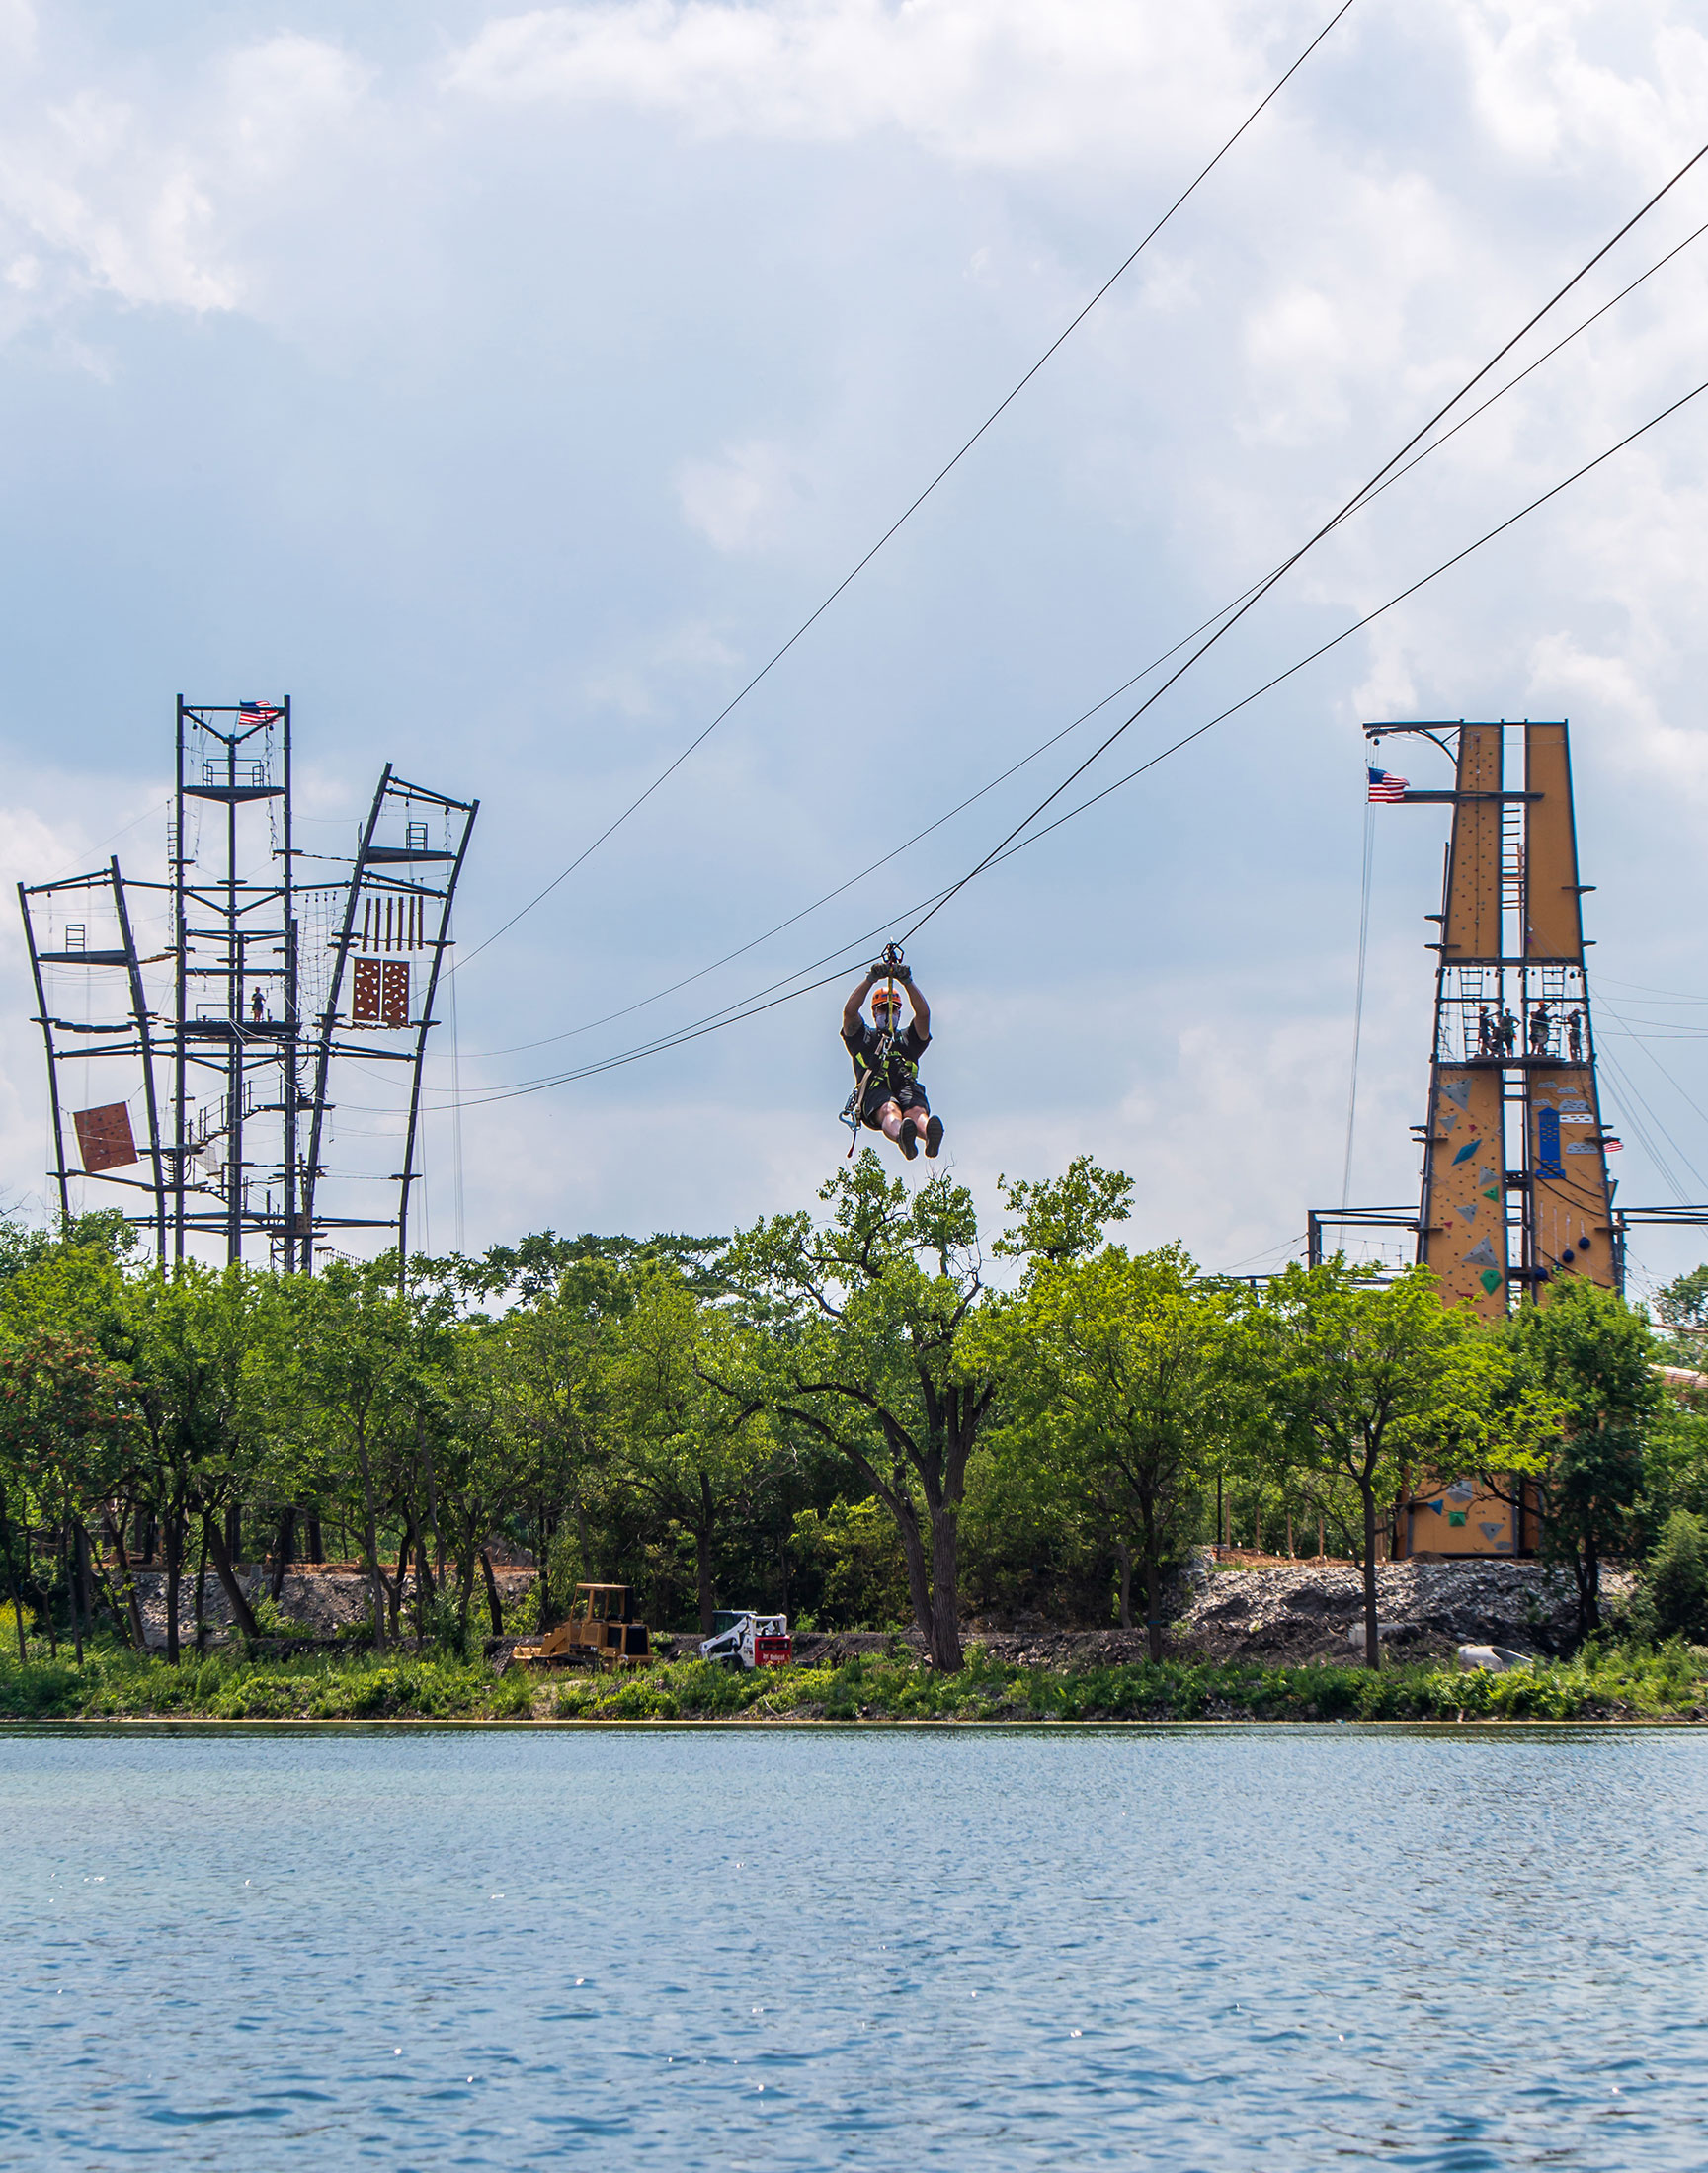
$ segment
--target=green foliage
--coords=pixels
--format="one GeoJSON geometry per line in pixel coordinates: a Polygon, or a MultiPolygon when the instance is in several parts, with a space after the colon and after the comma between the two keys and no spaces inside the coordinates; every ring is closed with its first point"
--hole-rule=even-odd
{"type": "Polygon", "coordinates": [[[999,1191],[1015,1224],[998,1239],[993,1249],[1002,1256],[1059,1265],[1086,1256],[1098,1244],[1107,1225],[1128,1220],[1134,1183],[1124,1172],[1101,1170],[1084,1156],[1075,1159],[1061,1179],[1039,1182],[999,1177],[999,1191]]]}
{"type": "Polygon", "coordinates": [[[1644,1566],[1639,1589],[1629,1610],[1630,1626],[1649,1642],[1682,1639],[1708,1645],[1708,1523],[1685,1510],[1676,1510],[1667,1518],[1658,1542],[1644,1566]]]}
{"type": "MultiPolygon", "coordinates": [[[[962,1666],[968,1614],[1106,1622],[1124,1591],[1134,1616],[1159,1617],[1166,1572],[1203,1528],[1218,1480],[1246,1534],[1277,1540],[1288,1512],[1367,1563],[1396,1489],[1418,1466],[1523,1476],[1543,1502],[1548,1549],[1574,1566],[1587,1631],[1604,1555],[1656,1557],[1632,1628],[1697,1634],[1681,1514],[1708,1517],[1708,1408],[1657,1387],[1648,1324],[1605,1293],[1565,1281],[1508,1326],[1444,1312],[1425,1275],[1379,1290],[1342,1263],[1283,1274],[1263,1295],[1207,1282],[1178,1246],[1132,1254],[1106,1237],[1128,1214],[1133,1182],[1081,1157],[1050,1181],[1005,1180],[1001,1253],[1021,1263],[1017,1288],[992,1293],[972,1196],[939,1170],[913,1189],[868,1151],[822,1188],[818,1212],[773,1217],[733,1240],[535,1235],[479,1259],[427,1259],[331,1262],[312,1278],[136,1260],[121,1218],[86,1217],[56,1234],[0,1222],[0,1593],[17,1593],[51,1662],[63,1639],[87,1661],[89,1711],[486,1713],[533,1694],[520,1675],[495,1684],[479,1663],[490,1615],[483,1559],[536,1566],[503,1587],[507,1630],[551,1626],[580,1579],[628,1582],[655,1631],[734,1603],[841,1626],[914,1624],[934,1657],[933,1680],[895,1678],[909,1712],[1009,1709],[1019,1694],[962,1666]],[[131,1623],[120,1543],[131,1561],[191,1586],[205,1543],[209,1577],[237,1588],[238,1648],[181,1670],[111,1645],[131,1623]],[[316,1531],[330,1553],[362,1564],[368,1619],[303,1661],[262,1661],[255,1634],[288,1628],[255,1564],[316,1531]],[[92,1622],[73,1567],[92,1552],[98,1576],[92,1622]]],[[[794,1677],[671,1681],[647,1677],[682,1714],[817,1708],[794,1677]]],[[[576,1709],[640,1694],[633,1679],[551,1687],[576,1709]]],[[[870,1685],[837,1669],[823,1709],[858,1714],[870,1685]]],[[[1687,1277],[1669,1297],[1678,1320],[1708,1308],[1687,1277]]],[[[0,1658],[16,1657],[16,1621],[0,1624],[0,1658]]]]}
{"type": "Polygon", "coordinates": [[[821,1581],[821,1619],[839,1628],[883,1628],[904,1626],[911,1616],[906,1565],[894,1520],[876,1500],[837,1501],[824,1511],[805,1509],[794,1517],[793,1536],[803,1569],[816,1570],[821,1581]]]}
{"type": "Polygon", "coordinates": [[[1498,1721],[1702,1718],[1708,1713],[1708,1650],[1674,1640],[1655,1649],[1589,1641],[1571,1661],[1546,1662],[1501,1675],[1401,1662],[1376,1674],[1353,1665],[1268,1665],[1254,1661],[1133,1663],[1058,1670],[1014,1666],[973,1648],[962,1670],[949,1675],[904,1654],[854,1658],[839,1666],[742,1671],[698,1659],[609,1675],[573,1677],[551,1685],[520,1668],[495,1681],[490,1672],[423,1654],[400,1660],[206,1661],[194,1670],[167,1669],[113,1648],[91,1652],[86,1666],[0,1663],[0,1718],[32,1720],[160,1715],[220,1720],[529,1719],[545,1695],[548,1718],[591,1721],[787,1720],[1052,1723],[1224,1721],[1498,1721]]]}
{"type": "Polygon", "coordinates": [[[1567,1280],[1553,1286],[1546,1306],[1526,1305],[1508,1326],[1507,1340],[1522,1374],[1555,1406],[1554,1421],[1533,1456],[1511,1459],[1511,1468],[1531,1475],[1542,1496],[1544,1557],[1570,1566],[1578,1588],[1580,1630],[1586,1635],[1599,1625],[1600,1563],[1629,1542],[1636,1532],[1648,1434],[1666,1397],[1653,1368],[1653,1340],[1646,1318],[1613,1293],[1584,1281],[1567,1280]]]}
{"type": "MultiPolygon", "coordinates": [[[[1198,1496],[1227,1428],[1226,1304],[1197,1283],[1195,1264],[1179,1245],[1134,1256],[1110,1245],[1095,1255],[1044,1253],[1034,1264],[1017,1300],[987,1308],[969,1336],[976,1356],[1004,1380],[1008,1422],[995,1438],[995,1468],[1023,1493],[1053,1499],[1058,1517],[1071,1517],[1081,1503],[1093,1510],[1099,1535],[1120,1550],[1122,1622],[1131,1626],[1127,1566],[1136,1551],[1142,1567],[1153,1658],[1161,1658],[1163,1578],[1198,1526],[1198,1496]]],[[[1034,1200],[1032,1217],[1051,1218],[1034,1200]]]]}
{"type": "MultiPolygon", "coordinates": [[[[1677,1329],[1684,1329],[1685,1335],[1708,1328],[1708,1263],[1673,1278],[1654,1295],[1654,1315],[1664,1334],[1677,1334],[1677,1329]]],[[[1679,1337],[1679,1349],[1700,1349],[1679,1337]]],[[[1691,1361],[1684,1357],[1684,1365],[1691,1361]]]]}

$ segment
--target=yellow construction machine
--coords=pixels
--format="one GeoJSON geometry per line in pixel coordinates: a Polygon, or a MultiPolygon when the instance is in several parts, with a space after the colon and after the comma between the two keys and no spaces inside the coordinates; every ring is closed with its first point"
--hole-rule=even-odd
{"type": "Polygon", "coordinates": [[[648,1627],[635,1619],[633,1588],[620,1584],[585,1583],[577,1585],[568,1618],[538,1637],[516,1644],[511,1656],[516,1662],[554,1665],[589,1664],[594,1669],[650,1663],[652,1656],[648,1627]]]}

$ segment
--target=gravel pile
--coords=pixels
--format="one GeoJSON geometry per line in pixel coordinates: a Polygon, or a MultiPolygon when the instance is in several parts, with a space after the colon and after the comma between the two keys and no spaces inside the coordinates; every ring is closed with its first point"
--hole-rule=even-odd
{"type": "MultiPolygon", "coordinates": [[[[1569,1575],[1533,1562],[1493,1559],[1455,1562],[1411,1562],[1377,1565],[1378,1620],[1390,1627],[1383,1641],[1413,1658],[1448,1653],[1461,1643],[1494,1644],[1525,1651],[1546,1651],[1569,1640],[1576,1621],[1575,1592],[1569,1575]]],[[[1311,1563],[1261,1568],[1212,1569],[1201,1556],[1186,1578],[1183,1601],[1172,1626],[1171,1645],[1178,1650],[1196,1650],[1211,1655],[1298,1659],[1347,1655],[1349,1630],[1363,1622],[1362,1572],[1350,1566],[1311,1563]]],[[[1624,1596],[1633,1581],[1625,1572],[1603,1571],[1603,1601],[1624,1596]]]]}

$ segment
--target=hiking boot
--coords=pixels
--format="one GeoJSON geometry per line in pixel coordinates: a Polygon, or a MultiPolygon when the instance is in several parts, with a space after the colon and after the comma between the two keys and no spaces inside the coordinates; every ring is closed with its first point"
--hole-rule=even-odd
{"type": "Polygon", "coordinates": [[[941,1118],[934,1114],[929,1119],[925,1137],[925,1151],[928,1159],[935,1159],[938,1153],[943,1135],[944,1128],[941,1118]]]}
{"type": "Polygon", "coordinates": [[[905,1159],[911,1162],[918,1157],[918,1138],[916,1129],[909,1123],[903,1122],[897,1143],[905,1159]]]}

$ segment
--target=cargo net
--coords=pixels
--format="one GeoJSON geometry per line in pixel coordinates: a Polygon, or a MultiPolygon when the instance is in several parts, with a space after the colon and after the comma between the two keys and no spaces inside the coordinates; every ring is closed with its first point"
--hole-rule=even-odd
{"type": "Polygon", "coordinates": [[[344,885],[316,885],[299,890],[295,895],[298,929],[298,1008],[304,1023],[317,1023],[325,1009],[328,999],[333,963],[348,892],[344,885]]]}

